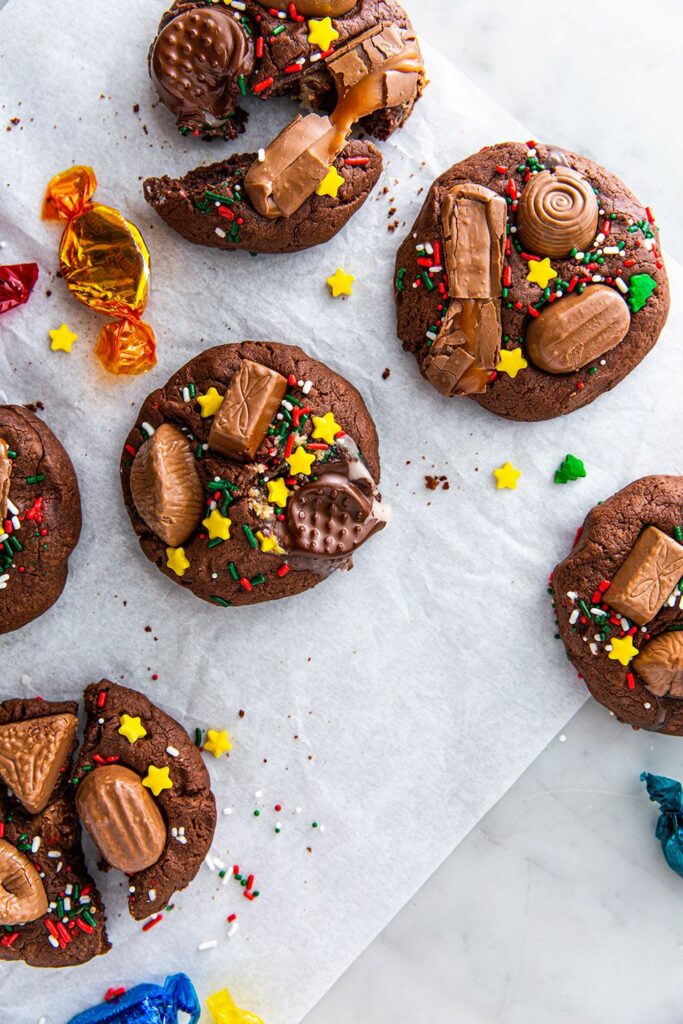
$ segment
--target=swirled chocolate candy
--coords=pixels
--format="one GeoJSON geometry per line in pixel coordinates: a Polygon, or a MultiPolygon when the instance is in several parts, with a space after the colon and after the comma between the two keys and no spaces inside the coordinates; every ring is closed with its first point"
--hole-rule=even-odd
{"type": "Polygon", "coordinates": [[[43,917],[47,913],[48,904],[44,886],[38,873],[26,856],[9,842],[0,838],[0,926],[14,926],[31,922],[43,917]]]}
{"type": "Polygon", "coordinates": [[[422,210],[398,252],[395,275],[398,333],[406,349],[413,351],[423,376],[445,396],[466,395],[498,415],[517,420],[541,420],[563,415],[586,405],[619,383],[655,345],[669,312],[669,288],[654,217],[616,176],[586,158],[553,145],[504,143],[487,148],[452,167],[434,182],[422,210]]]}
{"type": "Polygon", "coordinates": [[[683,736],[683,591],[683,477],[655,476],[640,479],[590,511],[573,551],[553,572],[552,587],[559,632],[572,662],[593,695],[623,721],[638,727],[683,736]]]}
{"type": "Polygon", "coordinates": [[[197,470],[194,450],[189,440],[179,429],[169,424],[163,424],[138,450],[131,472],[131,492],[137,510],[152,531],[170,545],[177,546],[183,543],[198,525],[204,505],[202,484],[197,470]]]}

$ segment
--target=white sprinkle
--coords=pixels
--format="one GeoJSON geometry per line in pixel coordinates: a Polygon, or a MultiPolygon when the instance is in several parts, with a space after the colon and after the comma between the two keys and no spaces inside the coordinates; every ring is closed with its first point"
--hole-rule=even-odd
{"type": "Polygon", "coordinates": [[[198,951],[206,951],[215,948],[218,944],[218,940],[210,940],[203,942],[198,945],[198,951]]]}
{"type": "Polygon", "coordinates": [[[326,827],[325,825],[320,825],[318,831],[320,832],[324,832],[326,827]]]}
{"type": "Polygon", "coordinates": [[[431,341],[436,341],[437,337],[437,333],[433,331],[429,331],[426,335],[427,339],[431,341]]]}
{"type": "MultiPolygon", "coordinates": [[[[129,895],[135,894],[136,890],[135,886],[130,886],[128,890],[129,895]]],[[[82,904],[83,900],[83,899],[79,900],[82,904]]]]}
{"type": "Polygon", "coordinates": [[[147,438],[151,438],[155,432],[154,428],[146,420],[141,425],[140,430],[147,438]]]}
{"type": "Polygon", "coordinates": [[[57,874],[61,873],[63,866],[63,862],[60,860],[58,863],[56,870],[57,874]]]}
{"type": "Polygon", "coordinates": [[[148,892],[148,901],[153,903],[156,898],[157,894],[155,889],[150,889],[148,892]]]}
{"type": "Polygon", "coordinates": [[[262,790],[259,790],[254,793],[254,797],[257,799],[262,797],[264,795],[263,794],[262,790]]]}
{"type": "Polygon", "coordinates": [[[577,601],[578,595],[576,592],[570,591],[571,592],[567,592],[567,597],[573,602],[577,601]]]}
{"type": "Polygon", "coordinates": [[[180,753],[178,749],[172,746],[168,746],[166,749],[166,753],[173,757],[178,757],[180,753]]]}
{"type": "Polygon", "coordinates": [[[0,578],[0,590],[3,590],[7,588],[7,584],[9,580],[9,574],[3,574],[0,578]]]}
{"type": "Polygon", "coordinates": [[[40,848],[41,842],[41,836],[35,836],[32,842],[31,848],[32,854],[36,854],[40,848]]]}
{"type": "Polygon", "coordinates": [[[47,1024],[47,1018],[43,1017],[42,1016],[38,1022],[38,1024],[47,1024]]]}
{"type": "Polygon", "coordinates": [[[232,814],[233,812],[233,808],[231,807],[227,807],[223,808],[223,815],[227,816],[232,814]]]}
{"type": "Polygon", "coordinates": [[[189,388],[185,385],[182,390],[182,395],[183,401],[188,402],[189,402],[191,397],[190,394],[189,388]]]}
{"type": "Polygon", "coordinates": [[[302,809],[299,805],[295,808],[295,812],[297,815],[302,813],[302,809]]]}
{"type": "Polygon", "coordinates": [[[219,227],[215,227],[215,234],[221,238],[225,238],[226,236],[226,231],[219,227]]]}
{"type": "Polygon", "coordinates": [[[258,158],[259,162],[265,162],[266,158],[266,153],[264,148],[260,148],[258,151],[258,158]]]}
{"type": "Polygon", "coordinates": [[[308,395],[312,389],[313,383],[311,380],[307,380],[302,387],[303,394],[308,395]]]}
{"type": "Polygon", "coordinates": [[[580,613],[578,608],[574,609],[569,619],[569,625],[573,625],[577,622],[580,613]]]}
{"type": "Polygon", "coordinates": [[[209,870],[213,872],[215,871],[215,864],[212,856],[209,852],[205,858],[205,863],[209,870]]]}
{"type": "Polygon", "coordinates": [[[558,737],[559,742],[563,743],[566,742],[567,737],[566,736],[565,734],[560,734],[558,737]]]}
{"type": "Polygon", "coordinates": [[[48,936],[48,940],[50,944],[54,948],[59,948],[59,943],[57,939],[52,935],[51,934],[48,936]]]}
{"type": "Polygon", "coordinates": [[[98,720],[98,724],[103,725],[105,720],[103,719],[105,718],[99,718],[98,720]]]}
{"type": "Polygon", "coordinates": [[[643,247],[650,251],[654,248],[654,239],[650,238],[642,239],[641,243],[643,247]]]}
{"type": "MultiPolygon", "coordinates": [[[[79,904],[86,906],[90,904],[91,900],[90,896],[87,895],[79,897],[79,904]]],[[[135,892],[134,886],[133,888],[132,886],[130,892],[135,892]]]]}
{"type": "Polygon", "coordinates": [[[631,628],[630,623],[628,619],[622,616],[620,620],[621,624],[621,628],[626,632],[631,628]]]}
{"type": "Polygon", "coordinates": [[[62,855],[61,851],[57,850],[49,850],[47,856],[51,859],[57,859],[61,857],[62,855]]]}
{"type": "Polygon", "coordinates": [[[575,255],[575,261],[579,262],[583,260],[585,256],[585,252],[577,252],[575,255]]]}
{"type": "Polygon", "coordinates": [[[644,708],[647,710],[651,709],[651,703],[647,702],[644,703],[644,708]]]}
{"type": "Polygon", "coordinates": [[[603,251],[605,255],[618,255],[620,251],[618,246],[606,246],[603,251]]]}
{"type": "Polygon", "coordinates": [[[280,404],[290,412],[293,410],[293,406],[290,402],[285,399],[283,399],[280,404]]]}
{"type": "Polygon", "coordinates": [[[69,896],[73,893],[73,888],[72,884],[67,884],[64,891],[65,891],[65,895],[69,896]]]}
{"type": "Polygon", "coordinates": [[[214,572],[214,573],[211,574],[211,578],[214,580],[218,578],[218,574],[214,572]]]}
{"type": "Polygon", "coordinates": [[[281,831],[282,827],[282,823],[280,821],[276,821],[275,826],[274,826],[276,831],[281,831]]]}
{"type": "Polygon", "coordinates": [[[213,860],[216,867],[220,870],[224,870],[226,867],[225,863],[218,857],[214,856],[213,860]]]}
{"type": "Polygon", "coordinates": [[[604,233],[600,232],[596,237],[595,242],[595,244],[600,245],[604,242],[606,237],[604,233]]]}
{"type": "Polygon", "coordinates": [[[67,912],[71,910],[71,901],[69,897],[67,896],[66,895],[63,901],[64,908],[67,912]]]}
{"type": "Polygon", "coordinates": [[[6,501],[7,508],[11,512],[14,517],[20,513],[18,509],[9,498],[6,501]]]}
{"type": "Polygon", "coordinates": [[[598,283],[604,281],[604,277],[599,274],[595,274],[592,276],[592,280],[594,283],[598,283]]]}
{"type": "Polygon", "coordinates": [[[228,936],[231,937],[237,932],[238,928],[238,923],[235,919],[235,921],[233,921],[228,932],[228,936]]]}
{"type": "Polygon", "coordinates": [[[589,646],[591,653],[595,656],[597,656],[599,652],[598,647],[596,643],[591,643],[589,646]]]}

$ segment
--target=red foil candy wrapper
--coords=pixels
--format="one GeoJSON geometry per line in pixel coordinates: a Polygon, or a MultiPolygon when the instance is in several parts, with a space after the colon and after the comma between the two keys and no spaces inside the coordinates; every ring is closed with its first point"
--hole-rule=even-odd
{"type": "Polygon", "coordinates": [[[39,271],[37,264],[31,263],[14,265],[0,266],[0,315],[20,305],[26,303],[38,278],[39,271]]]}
{"type": "Polygon", "coordinates": [[[77,166],[57,174],[49,183],[43,205],[42,215],[45,220],[66,220],[60,244],[59,257],[62,277],[75,298],[91,309],[119,319],[102,327],[95,350],[104,367],[114,374],[140,374],[156,365],[156,343],[152,328],[140,319],[147,302],[151,272],[149,251],[137,227],[115,209],[92,201],[97,184],[93,168],[77,166]]]}

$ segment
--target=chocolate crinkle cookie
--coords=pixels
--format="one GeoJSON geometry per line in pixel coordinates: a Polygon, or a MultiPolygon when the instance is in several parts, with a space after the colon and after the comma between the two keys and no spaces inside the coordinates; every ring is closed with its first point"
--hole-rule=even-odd
{"type": "Polygon", "coordinates": [[[296,347],[270,342],[248,342],[212,348],[194,358],[145,401],[125,444],[120,468],[125,501],[144,554],[168,577],[201,598],[222,607],[257,603],[298,594],[316,585],[336,569],[351,569],[354,551],[386,524],[387,514],[377,490],[380,468],[376,428],[359,392],[343,378],[296,347]]]}
{"type": "Polygon", "coordinates": [[[298,116],[271,142],[257,153],[241,154],[175,179],[167,176],[149,179],[144,183],[145,198],[170,226],[192,242],[230,250],[245,249],[253,252],[286,253],[310,247],[331,239],[365,201],[381,174],[382,156],[370,142],[351,138],[355,126],[377,139],[387,139],[409,116],[426,83],[419,44],[405,11],[393,0],[299,0],[282,8],[259,0],[245,0],[236,7],[177,0],[163,17],[149,53],[149,72],[161,98],[175,116],[180,132],[207,138],[235,138],[244,128],[248,114],[239,106],[241,98],[251,93],[264,100],[286,94],[303,104],[309,112],[298,116]]]}
{"type": "Polygon", "coordinates": [[[554,571],[551,581],[559,631],[569,657],[595,698],[623,721],[635,727],[683,736],[683,477],[651,476],[630,485],[590,512],[571,554],[554,571]]]}
{"type": "Polygon", "coordinates": [[[654,218],[617,177],[585,157],[554,147],[533,143],[507,143],[489,147],[457,164],[435,181],[417,220],[398,253],[395,282],[399,337],[416,358],[423,376],[445,396],[468,396],[498,415],[517,420],[542,420],[560,416],[586,405],[619,383],[653,348],[668,316],[669,289],[654,218]]]}
{"type": "Polygon", "coordinates": [[[68,559],[79,538],[81,527],[81,512],[78,482],[68,454],[49,428],[25,406],[0,405],[0,634],[18,629],[41,615],[55,603],[63,591],[68,573],[68,559]]]}

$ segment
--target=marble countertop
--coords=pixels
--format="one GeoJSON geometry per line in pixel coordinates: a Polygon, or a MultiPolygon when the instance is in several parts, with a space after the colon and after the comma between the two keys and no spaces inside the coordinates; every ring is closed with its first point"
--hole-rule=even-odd
{"type": "MultiPolygon", "coordinates": [[[[642,769],[683,778],[683,741],[629,730],[591,700],[306,1018],[305,1024],[422,1024],[499,1024],[577,1024],[642,1024],[642,1020],[675,1021],[680,1015],[679,971],[683,962],[683,881],[668,869],[653,834],[657,814],[638,779],[642,769]]],[[[420,34],[526,125],[533,136],[588,154],[622,176],[637,194],[647,196],[656,213],[667,253],[683,261],[683,210],[677,192],[683,145],[678,125],[683,94],[683,70],[677,41],[683,38],[683,6],[676,0],[604,2],[585,8],[565,0],[546,5],[524,0],[512,5],[497,0],[405,0],[420,34]]]]}

